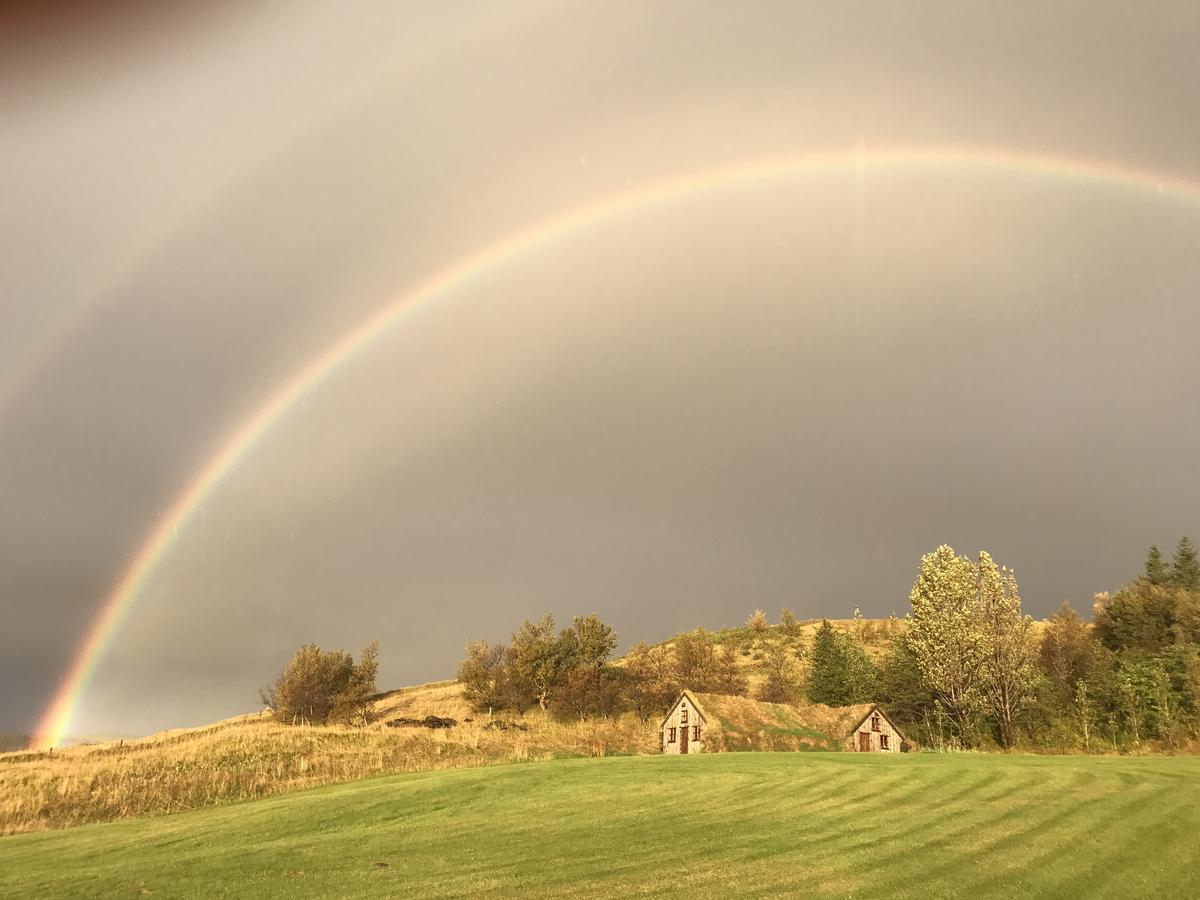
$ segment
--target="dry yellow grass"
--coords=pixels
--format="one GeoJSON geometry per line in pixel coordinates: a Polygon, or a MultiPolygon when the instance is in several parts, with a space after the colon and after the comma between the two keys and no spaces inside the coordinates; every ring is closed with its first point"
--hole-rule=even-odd
{"type": "Polygon", "coordinates": [[[155,815],[267,796],[301,788],[394,773],[457,768],[567,756],[595,756],[657,752],[657,733],[634,717],[563,724],[536,712],[518,718],[524,728],[490,728],[487,714],[472,714],[452,682],[386,693],[376,705],[381,721],[367,728],[284,725],[267,716],[242,716],[202,728],[169,732],[140,740],[69,748],[52,753],[0,753],[0,835],[145,815],[155,815]],[[460,719],[460,724],[450,729],[388,728],[382,722],[398,716],[417,718],[432,714],[460,719]]]}

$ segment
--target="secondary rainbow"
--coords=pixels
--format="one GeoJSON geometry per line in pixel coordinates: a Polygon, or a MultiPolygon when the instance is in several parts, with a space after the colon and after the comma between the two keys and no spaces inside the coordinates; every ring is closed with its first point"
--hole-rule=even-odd
{"type": "Polygon", "coordinates": [[[76,710],[106,650],[165,551],[222,479],[305,393],[375,341],[408,311],[443,295],[503,263],[586,229],[637,211],[710,190],[731,188],[836,169],[867,170],[916,168],[1010,171],[1139,190],[1200,203],[1200,183],[1163,173],[1093,159],[966,145],[918,145],[875,149],[849,148],[790,156],[759,158],[675,177],[613,195],[548,218],[497,241],[427,278],[396,298],[341,337],[293,375],[219,445],[211,459],[193,477],[157,521],[105,599],[89,627],[38,726],[31,748],[56,747],[68,732],[76,710]]]}

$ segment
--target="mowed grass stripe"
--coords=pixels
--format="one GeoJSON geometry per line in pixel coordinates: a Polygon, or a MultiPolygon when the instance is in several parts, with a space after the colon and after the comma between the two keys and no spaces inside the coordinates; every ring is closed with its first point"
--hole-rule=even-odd
{"type": "Polygon", "coordinates": [[[969,896],[1139,894],[1197,896],[1200,884],[1192,864],[1200,813],[1200,760],[917,755],[887,758],[853,754],[745,753],[679,759],[658,757],[576,760],[394,776],[184,814],[0,839],[0,895],[131,896],[144,889],[162,897],[264,896],[637,896],[680,890],[690,897],[802,895],[969,896]],[[1116,866],[1098,866],[1102,847],[1116,866]]]}

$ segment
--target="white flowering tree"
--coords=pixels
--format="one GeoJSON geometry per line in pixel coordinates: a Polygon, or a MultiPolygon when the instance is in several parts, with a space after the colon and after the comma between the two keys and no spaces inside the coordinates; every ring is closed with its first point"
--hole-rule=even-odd
{"type": "Polygon", "coordinates": [[[1036,671],[1031,619],[1023,615],[1017,582],[1011,569],[998,567],[988,552],[981,552],[977,561],[959,555],[945,544],[922,558],[920,571],[909,598],[913,609],[909,617],[908,641],[925,685],[943,705],[962,743],[973,743],[977,718],[984,710],[993,716],[1002,745],[1013,746],[1014,720],[1029,698],[1036,671]]]}
{"type": "Polygon", "coordinates": [[[967,745],[973,741],[975,720],[983,704],[981,681],[986,649],[977,596],[976,565],[969,559],[959,555],[949,546],[943,545],[922,558],[918,577],[910,594],[911,611],[907,639],[925,684],[944,707],[961,741],[967,745]]]}
{"type": "Polygon", "coordinates": [[[985,650],[982,681],[987,707],[996,725],[1001,744],[1008,749],[1014,741],[1014,718],[1031,698],[1036,672],[1032,617],[1023,615],[1019,590],[1014,572],[1006,567],[998,568],[988,553],[981,552],[977,563],[978,595],[985,650]]]}

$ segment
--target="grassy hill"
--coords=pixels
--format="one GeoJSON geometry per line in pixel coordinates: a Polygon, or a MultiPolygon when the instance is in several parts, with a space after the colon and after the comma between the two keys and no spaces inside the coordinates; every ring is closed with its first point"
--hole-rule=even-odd
{"type": "Polygon", "coordinates": [[[51,754],[28,752],[0,754],[0,835],[148,815],[159,815],[278,794],[296,789],[394,773],[470,767],[555,758],[658,752],[658,733],[629,714],[610,721],[561,722],[534,712],[524,716],[498,715],[494,720],[470,711],[456,682],[442,682],[385,693],[375,702],[376,723],[370,727],[283,725],[268,716],[245,715],[201,728],[170,731],[143,739],[64,748],[51,754]],[[388,727],[385,722],[399,718],[420,719],[430,714],[458,720],[454,728],[388,727]]]}
{"type": "Polygon", "coordinates": [[[29,744],[29,737],[25,735],[9,734],[0,734],[0,753],[14,751],[23,749],[29,744]]]}
{"type": "Polygon", "coordinates": [[[580,760],[394,776],[173,816],[111,823],[0,839],[0,896],[33,896],[307,897],[602,896],[679,892],[691,897],[793,895],[887,897],[1002,896],[1200,896],[1200,870],[1193,864],[1200,819],[1200,760],[1189,758],[1026,757],[965,754],[885,756],[838,753],[757,753],[580,760]]]}

